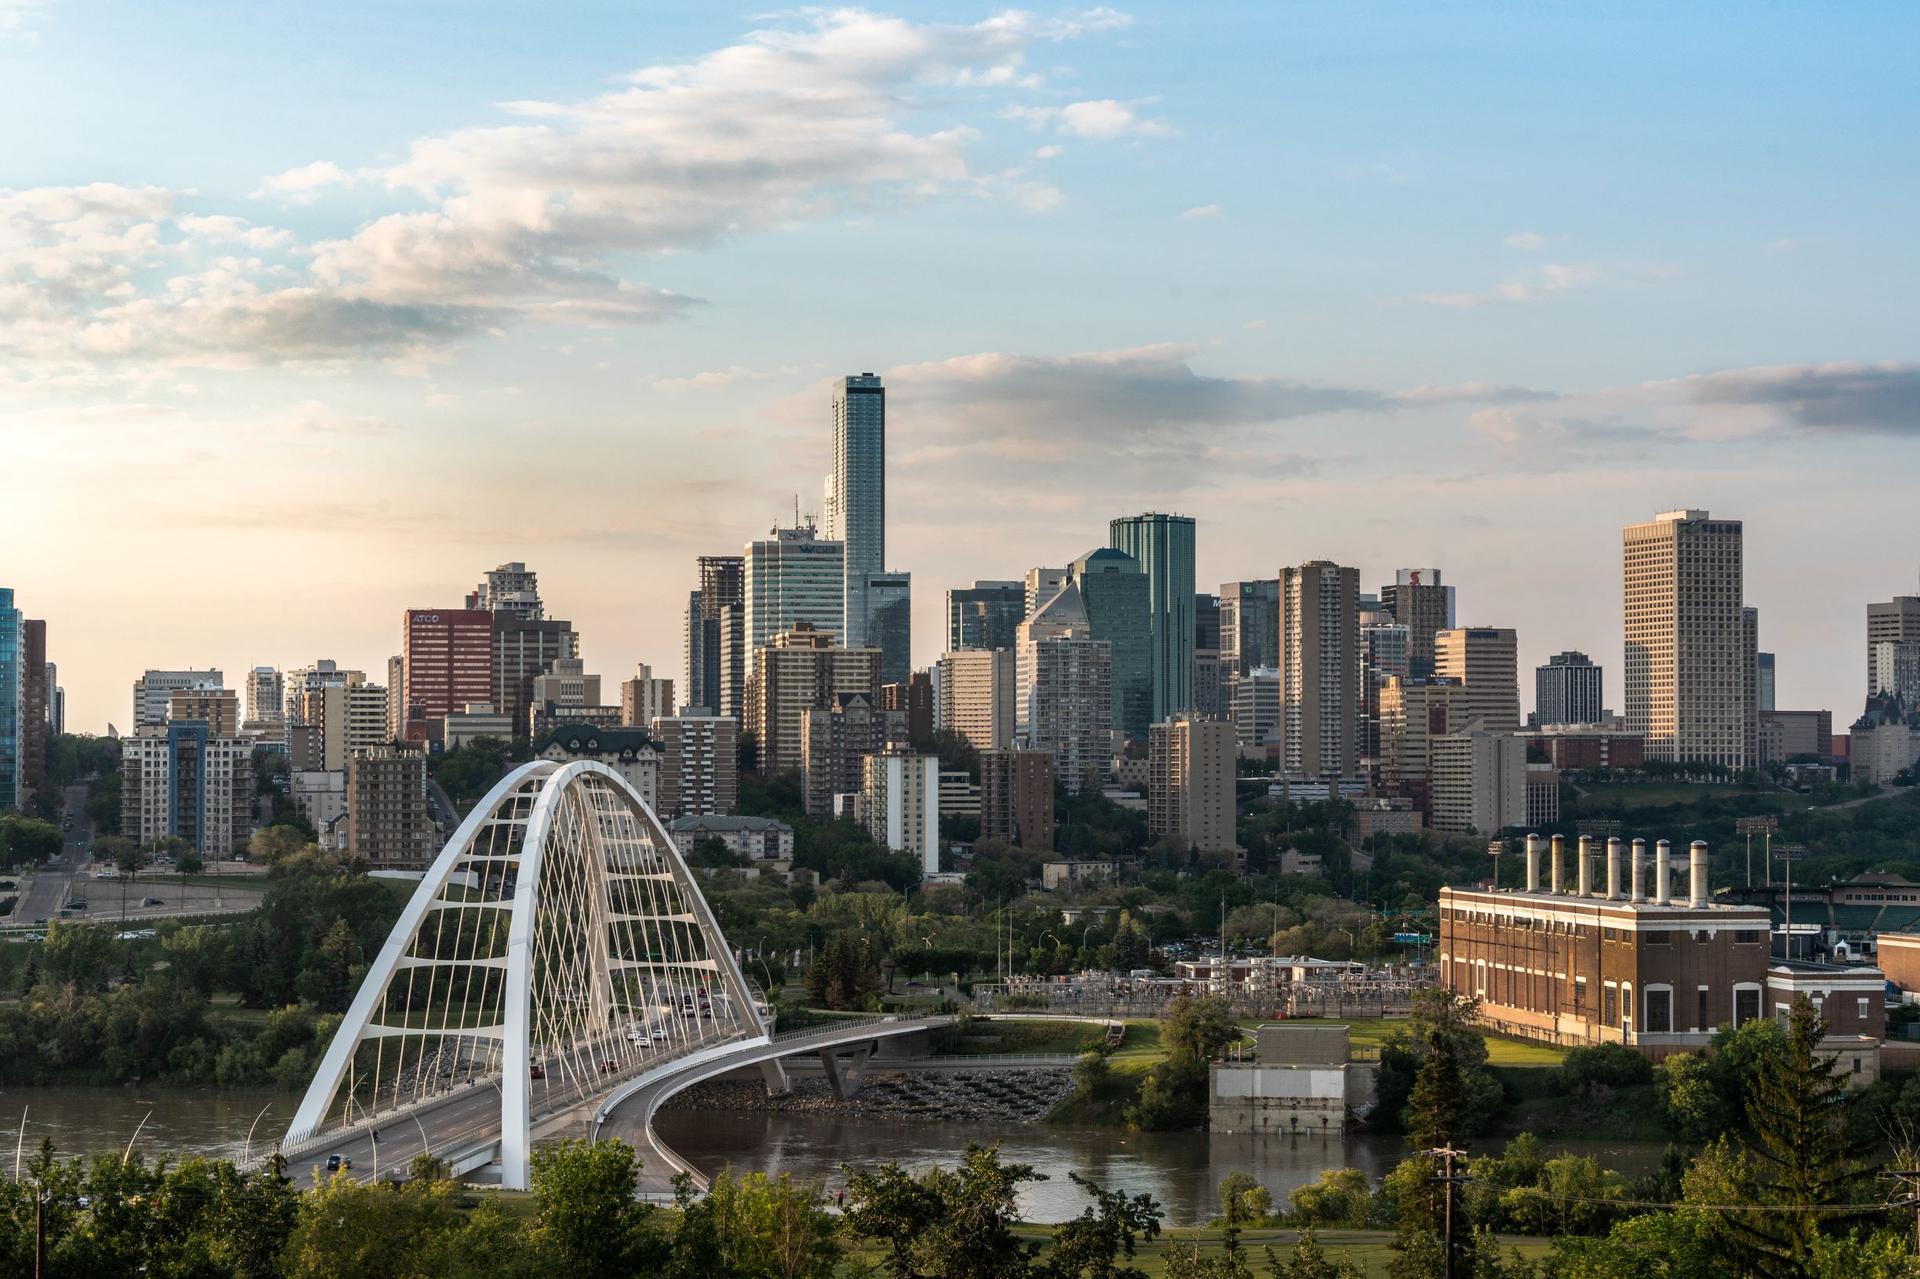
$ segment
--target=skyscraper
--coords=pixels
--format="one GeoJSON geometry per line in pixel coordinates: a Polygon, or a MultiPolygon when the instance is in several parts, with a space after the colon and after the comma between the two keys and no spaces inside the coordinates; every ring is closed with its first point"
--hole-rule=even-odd
{"type": "Polygon", "coordinates": [[[1536,668],[1535,720],[1539,725],[1600,723],[1604,705],[1602,669],[1584,653],[1570,650],[1552,656],[1547,664],[1536,668]]]}
{"type": "Polygon", "coordinates": [[[1436,568],[1398,570],[1394,584],[1382,586],[1379,595],[1381,608],[1390,614],[1395,622],[1409,627],[1411,643],[1410,670],[1413,676],[1434,675],[1434,637],[1439,630],[1454,627],[1454,589],[1442,584],[1442,571],[1436,568]]]}
{"type": "Polygon", "coordinates": [[[1029,610],[1025,604],[1023,583],[1017,581],[975,580],[970,587],[949,589],[948,594],[948,652],[975,649],[1011,649],[1015,642],[1016,629],[1029,610]]]}
{"type": "Polygon", "coordinates": [[[465,605],[467,609],[509,614],[527,621],[540,621],[544,616],[544,605],[539,596],[536,572],[529,570],[524,562],[510,562],[486,572],[480,584],[466,598],[465,605]]]}
{"type": "Polygon", "coordinates": [[[1078,581],[1071,581],[1022,623],[1016,653],[1015,733],[1019,744],[1053,753],[1057,771],[1070,793],[1076,794],[1105,772],[1110,747],[1111,683],[1111,644],[1094,638],[1078,581]]]}
{"type": "Polygon", "coordinates": [[[1220,610],[1220,647],[1223,660],[1232,674],[1244,674],[1258,667],[1276,667],[1278,663],[1279,582],[1277,578],[1222,583],[1219,590],[1220,610]]]}
{"type": "Polygon", "coordinates": [[[1358,571],[1325,560],[1281,569],[1279,648],[1285,769],[1291,775],[1307,777],[1352,777],[1358,764],[1357,731],[1362,711],[1357,603],[1358,571]]]}
{"type": "Polygon", "coordinates": [[[1010,744],[1014,731],[1015,653],[1011,647],[999,649],[965,649],[946,654],[939,665],[937,720],[941,728],[965,738],[978,752],[1003,749],[1010,744]]]}
{"type": "Polygon", "coordinates": [[[843,647],[863,647],[845,643],[840,629],[844,621],[844,549],[841,542],[821,537],[810,523],[794,528],[772,528],[767,538],[748,543],[744,558],[744,635],[746,652],[754,652],[802,622],[828,635],[843,647]]]}
{"type": "Polygon", "coordinates": [[[1151,720],[1157,722],[1193,708],[1192,680],[1195,644],[1195,521],[1190,517],[1152,512],[1111,520],[1109,545],[1138,559],[1149,583],[1150,643],[1150,670],[1153,692],[1151,720]]]}
{"type": "Polygon", "coordinates": [[[1920,596],[1897,596],[1887,602],[1875,602],[1867,604],[1867,656],[1870,696],[1872,692],[1876,645],[1885,642],[1920,641],[1920,596]]]}
{"type": "Polygon", "coordinates": [[[246,689],[246,723],[250,731],[270,739],[283,741],[286,724],[284,676],[278,668],[270,666],[257,666],[248,671],[246,689]]]}
{"type": "Polygon", "coordinates": [[[844,544],[842,605],[844,615],[837,628],[842,643],[849,647],[872,647],[868,631],[872,614],[870,596],[871,580],[885,575],[886,475],[885,391],[880,378],[870,372],[844,378],[833,394],[832,470],[827,483],[827,538],[844,544]]]}
{"type": "Polygon", "coordinates": [[[1132,736],[1145,734],[1153,719],[1153,651],[1150,584],[1135,556],[1110,547],[1093,551],[1073,562],[1072,571],[1094,639],[1110,644],[1111,728],[1132,736]]]}
{"type": "Polygon", "coordinates": [[[738,715],[743,705],[747,658],[744,630],[745,557],[741,556],[699,556],[698,560],[699,588],[690,594],[686,641],[686,681],[682,700],[686,706],[738,715]]]}
{"type": "Polygon", "coordinates": [[[485,610],[408,609],[403,617],[403,646],[404,686],[408,705],[404,713],[403,732],[407,740],[426,741],[435,733],[429,722],[463,710],[468,704],[491,704],[495,686],[493,615],[485,610]]]}
{"type": "Polygon", "coordinates": [[[1151,725],[1149,736],[1148,831],[1153,838],[1173,838],[1182,849],[1209,853],[1236,852],[1236,787],[1238,743],[1233,725],[1182,715],[1151,725]]]}
{"type": "Polygon", "coordinates": [[[1754,764],[1751,742],[1755,720],[1753,687],[1755,624],[1749,622],[1743,611],[1743,524],[1737,520],[1714,520],[1706,510],[1678,509],[1623,529],[1625,674],[1625,711],[1628,730],[1645,736],[1647,758],[1678,762],[1707,762],[1741,770],[1754,764]]]}
{"type": "Polygon", "coordinates": [[[868,644],[881,652],[881,678],[883,684],[906,682],[911,670],[911,575],[904,572],[891,572],[870,577],[868,585],[868,644]]]}
{"type": "Polygon", "coordinates": [[[1475,627],[1442,629],[1434,635],[1435,675],[1460,681],[1465,699],[1454,704],[1464,713],[1463,725],[1479,720],[1488,733],[1513,733],[1519,728],[1520,720],[1517,674],[1517,635],[1512,628],[1475,627]]]}
{"type": "Polygon", "coordinates": [[[22,798],[21,716],[23,699],[22,653],[24,617],[14,603],[14,589],[0,587],[0,809],[17,808],[22,798]]]}
{"type": "MultiPolygon", "coordinates": [[[[1761,714],[1772,713],[1776,708],[1776,656],[1773,652],[1756,652],[1756,677],[1755,702],[1756,711],[1761,714]]],[[[1915,657],[1920,658],[1920,643],[1913,643],[1915,657]]]]}
{"type": "Polygon", "coordinates": [[[23,803],[47,785],[48,712],[50,691],[46,658],[47,625],[44,620],[23,618],[21,625],[19,727],[19,802],[23,803]]]}

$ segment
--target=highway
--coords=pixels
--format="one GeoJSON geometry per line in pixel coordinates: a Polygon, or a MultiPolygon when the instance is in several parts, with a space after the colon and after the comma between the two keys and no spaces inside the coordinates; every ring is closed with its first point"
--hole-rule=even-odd
{"type": "Polygon", "coordinates": [[[17,924],[30,924],[39,919],[57,918],[59,909],[64,905],[74,876],[87,859],[86,849],[91,845],[93,834],[85,812],[86,784],[77,784],[64,789],[65,812],[75,818],[72,828],[65,832],[61,855],[47,866],[38,870],[24,881],[11,921],[17,924]]]}

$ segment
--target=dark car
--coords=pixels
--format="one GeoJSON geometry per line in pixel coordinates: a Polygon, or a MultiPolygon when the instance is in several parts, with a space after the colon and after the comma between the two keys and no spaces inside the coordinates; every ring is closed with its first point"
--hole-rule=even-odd
{"type": "Polygon", "coordinates": [[[336,1153],[329,1155],[326,1164],[326,1169],[329,1173],[344,1170],[352,1170],[352,1160],[336,1153]]]}
{"type": "Polygon", "coordinates": [[[88,904],[85,899],[72,899],[66,905],[66,909],[71,910],[83,910],[87,909],[88,904]]]}
{"type": "Polygon", "coordinates": [[[164,900],[156,897],[144,897],[140,903],[142,907],[154,907],[164,905],[164,900]]]}

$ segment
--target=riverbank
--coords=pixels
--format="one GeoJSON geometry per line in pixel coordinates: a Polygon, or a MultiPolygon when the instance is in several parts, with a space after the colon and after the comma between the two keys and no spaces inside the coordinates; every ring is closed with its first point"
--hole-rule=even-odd
{"type": "Polygon", "coordinates": [[[999,1122],[1038,1123],[1074,1091],[1070,1070],[1062,1067],[1014,1070],[952,1070],[870,1073],[854,1097],[836,1100],[824,1078],[791,1077],[789,1093],[769,1096],[760,1080],[715,1080],[696,1085],[670,1099],[662,1111],[728,1111],[737,1113],[800,1114],[843,1119],[884,1119],[935,1122],[980,1119],[999,1122]]]}

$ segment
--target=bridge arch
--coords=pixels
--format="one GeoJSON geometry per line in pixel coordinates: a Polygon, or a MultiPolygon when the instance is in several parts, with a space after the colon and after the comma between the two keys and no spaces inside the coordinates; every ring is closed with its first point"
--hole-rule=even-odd
{"type": "Polygon", "coordinates": [[[693,875],[650,806],[622,776],[596,761],[538,761],[514,769],[469,813],[423,878],[363,981],[290,1125],[282,1148],[292,1155],[384,1123],[406,1125],[439,1108],[482,1109],[488,1128],[497,1120],[503,1186],[525,1189],[533,1128],[661,1065],[724,1045],[767,1042],[761,1010],[693,875]]]}

